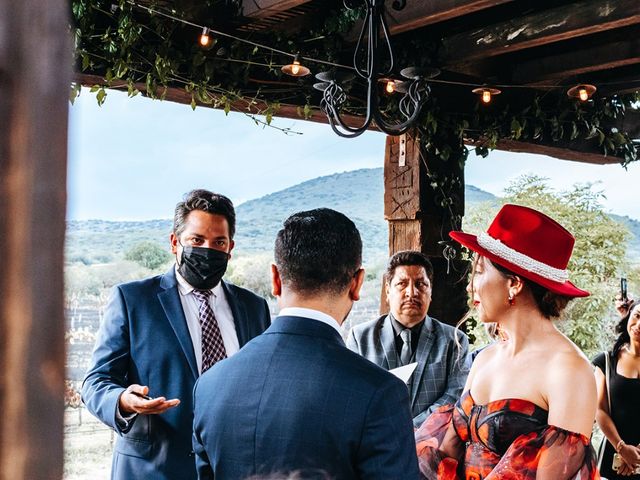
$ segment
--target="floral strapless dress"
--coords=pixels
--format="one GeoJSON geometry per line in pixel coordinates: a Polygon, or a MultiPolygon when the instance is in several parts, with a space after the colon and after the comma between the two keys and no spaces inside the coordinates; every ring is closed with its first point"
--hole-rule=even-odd
{"type": "Polygon", "coordinates": [[[596,466],[595,454],[587,437],[547,424],[548,412],[530,401],[518,399],[509,399],[494,401],[484,405],[477,405],[467,390],[456,404],[443,406],[432,414],[416,433],[417,450],[421,473],[427,480],[574,480],[599,480],[596,466]],[[450,427],[447,450],[456,452],[454,457],[446,457],[439,449],[450,427]]]}

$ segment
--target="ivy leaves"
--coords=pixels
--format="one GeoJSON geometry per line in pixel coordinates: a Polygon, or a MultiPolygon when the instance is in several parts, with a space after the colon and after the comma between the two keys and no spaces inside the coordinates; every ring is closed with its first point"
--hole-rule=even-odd
{"type": "MultiPolygon", "coordinates": [[[[71,0],[71,10],[74,21],[73,31],[76,42],[76,63],[78,70],[102,77],[106,85],[92,87],[99,105],[108,97],[105,87],[127,88],[129,96],[135,96],[142,88],[150,98],[164,98],[168,88],[185,89],[187,102],[194,109],[199,105],[210,105],[225,111],[238,110],[251,116],[258,112],[269,126],[283,102],[296,106],[299,117],[309,118],[317,108],[318,96],[313,92],[310,82],[282,78],[279,68],[282,58],[276,53],[223,37],[213,39],[217,49],[205,51],[197,46],[198,32],[191,26],[180,23],[160,14],[153,7],[137,7],[126,0],[71,0]]],[[[476,154],[485,156],[504,139],[525,142],[554,142],[565,148],[573,143],[594,144],[606,155],[615,155],[625,165],[639,159],[638,148],[624,131],[616,129],[617,122],[634,102],[640,101],[640,95],[595,99],[584,104],[548,94],[536,95],[524,88],[501,108],[488,108],[478,103],[476,109],[467,109],[461,113],[440,108],[436,97],[429,98],[419,128],[428,151],[443,161],[466,159],[468,142],[474,143],[476,154]]],[[[331,11],[315,20],[315,24],[309,26],[303,54],[338,62],[345,50],[344,36],[365,13],[361,8],[331,11]]],[[[430,38],[394,38],[397,65],[430,66],[437,54],[438,43],[430,38]]],[[[289,38],[280,30],[261,37],[259,32],[252,34],[252,40],[288,51],[300,49],[300,38],[289,38]]],[[[353,113],[362,113],[361,94],[349,92],[349,100],[345,109],[353,113]]],[[[230,10],[225,13],[227,21],[234,20],[239,3],[231,1],[225,3],[230,10]]],[[[173,17],[189,19],[195,12],[174,10],[170,12],[173,17]]],[[[69,95],[72,102],[80,87],[73,84],[69,95]]],[[[221,7],[216,5],[217,17],[221,7]]],[[[388,112],[395,112],[391,104],[388,112]]]]}

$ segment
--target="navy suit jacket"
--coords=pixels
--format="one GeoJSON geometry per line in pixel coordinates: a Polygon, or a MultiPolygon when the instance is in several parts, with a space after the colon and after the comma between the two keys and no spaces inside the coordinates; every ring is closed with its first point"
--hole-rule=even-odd
{"type": "Polygon", "coordinates": [[[277,318],[264,334],[250,342],[237,354],[217,364],[200,377],[194,392],[194,447],[200,479],[233,480],[276,472],[302,471],[304,478],[412,480],[419,477],[407,388],[399,379],[347,349],[337,331],[330,326],[309,318],[286,316],[277,318]],[[317,471],[325,472],[329,477],[318,477],[317,471]]]}
{"type": "MultiPolygon", "coordinates": [[[[192,480],[196,478],[195,462],[191,446],[193,415],[193,390],[198,374],[195,354],[179,296],[174,266],[166,274],[116,286],[105,310],[92,360],[92,365],[85,378],[82,389],[82,397],[88,409],[97,417],[120,435],[115,444],[111,477],[115,479],[192,480]],[[159,415],[137,415],[125,431],[121,429],[115,418],[119,396],[127,386],[133,383],[150,386],[149,396],[155,397],[178,398],[181,404],[159,415]]],[[[240,347],[264,331],[271,321],[266,301],[247,290],[223,282],[223,287],[232,312],[240,347]]]]}

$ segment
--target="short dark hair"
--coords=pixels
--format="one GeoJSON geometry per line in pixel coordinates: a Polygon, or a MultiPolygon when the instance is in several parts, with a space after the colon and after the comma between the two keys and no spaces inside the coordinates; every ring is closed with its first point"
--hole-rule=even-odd
{"type": "Polygon", "coordinates": [[[354,223],[342,213],[326,208],[321,208],[295,213],[285,220],[283,228],[277,234],[275,245],[275,261],[283,283],[296,292],[306,294],[325,292],[338,294],[343,292],[361,266],[362,256],[362,243],[360,235],[354,223]]]}
{"type": "Polygon", "coordinates": [[[235,234],[236,219],[234,206],[230,199],[226,196],[202,189],[195,189],[185,194],[182,201],[176,205],[175,210],[173,228],[173,232],[177,237],[184,231],[186,220],[191,211],[198,210],[209,213],[223,215],[228,220],[230,237],[232,240],[235,234]]]}
{"type": "Polygon", "coordinates": [[[396,268],[399,266],[422,266],[430,282],[433,283],[433,276],[434,272],[432,264],[427,256],[421,252],[410,250],[404,250],[396,253],[389,259],[385,273],[385,279],[387,283],[390,283],[395,273],[396,268]]]}

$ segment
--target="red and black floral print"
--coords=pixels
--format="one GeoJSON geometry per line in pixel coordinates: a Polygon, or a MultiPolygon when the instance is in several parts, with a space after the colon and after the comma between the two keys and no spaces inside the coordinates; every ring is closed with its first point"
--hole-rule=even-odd
{"type": "Polygon", "coordinates": [[[430,480],[530,480],[538,479],[569,480],[573,479],[594,480],[599,478],[592,449],[587,437],[547,424],[547,411],[529,401],[518,399],[508,399],[491,402],[485,405],[476,405],[469,391],[465,393],[455,406],[445,406],[434,412],[416,433],[417,449],[422,476],[430,480]]]}

